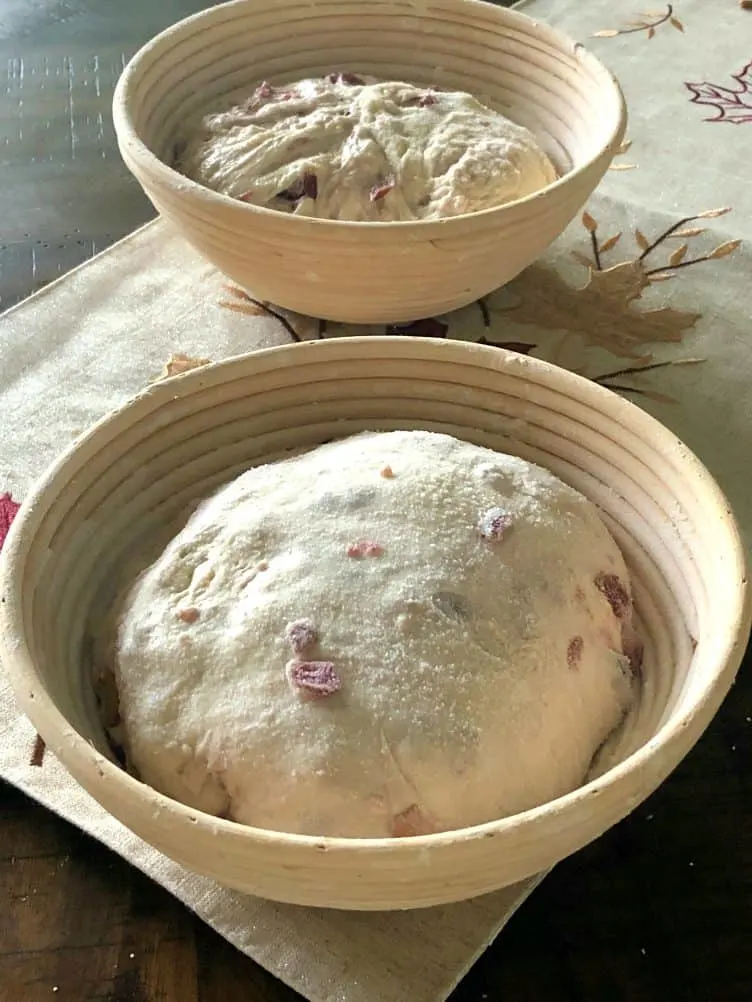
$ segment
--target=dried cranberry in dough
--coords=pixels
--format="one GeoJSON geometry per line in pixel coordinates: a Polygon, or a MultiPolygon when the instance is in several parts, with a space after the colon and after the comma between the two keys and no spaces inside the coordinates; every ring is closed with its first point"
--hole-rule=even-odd
{"type": "Polygon", "coordinates": [[[384,551],[382,545],[370,540],[359,540],[358,542],[349,544],[346,551],[348,556],[357,558],[366,557],[377,557],[382,555],[384,551]]]}
{"type": "Polygon", "coordinates": [[[480,531],[483,538],[492,541],[498,541],[504,538],[504,534],[510,529],[513,523],[513,516],[507,511],[499,507],[494,507],[485,512],[480,521],[480,531]]]}
{"type": "Polygon", "coordinates": [[[342,686],[342,682],[333,663],[328,661],[290,661],[287,666],[287,676],[292,687],[316,698],[321,698],[332,695],[340,690],[342,686]]]}
{"type": "Polygon", "coordinates": [[[290,622],[285,629],[285,636],[294,652],[299,654],[314,647],[318,640],[318,634],[312,622],[307,619],[303,619],[290,622]]]}
{"type": "Polygon", "coordinates": [[[569,642],[567,649],[567,663],[570,668],[576,668],[582,657],[584,642],[582,637],[578,635],[572,638],[569,642]]]}
{"type": "Polygon", "coordinates": [[[631,610],[631,599],[628,591],[619,576],[613,573],[601,572],[596,576],[595,581],[596,586],[602,593],[608,602],[615,616],[620,619],[624,619],[631,610]]]}

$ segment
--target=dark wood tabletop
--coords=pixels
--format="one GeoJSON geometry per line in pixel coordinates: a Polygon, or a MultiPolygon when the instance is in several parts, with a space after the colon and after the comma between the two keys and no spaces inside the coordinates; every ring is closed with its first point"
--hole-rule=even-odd
{"type": "MultiPolygon", "coordinates": [[[[735,686],[703,740],[662,788],[622,824],[553,871],[452,995],[454,1002],[751,1002],[752,991],[752,656],[748,656],[735,686]]],[[[0,98],[0,207],[0,308],[7,307],[149,218],[151,210],[119,161],[109,120],[110,92],[125,57],[159,28],[205,5],[197,0],[0,0],[0,52],[8,83],[0,98]]],[[[114,854],[7,785],[0,785],[0,1002],[292,1002],[299,997],[229,945],[162,889],[114,854]]]]}

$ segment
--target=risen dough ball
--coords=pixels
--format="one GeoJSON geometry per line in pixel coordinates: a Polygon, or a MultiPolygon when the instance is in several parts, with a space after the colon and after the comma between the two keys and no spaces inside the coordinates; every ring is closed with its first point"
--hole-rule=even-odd
{"type": "Polygon", "coordinates": [[[325,219],[359,221],[390,221],[440,218],[490,208],[535,192],[557,179],[554,168],[531,132],[463,92],[435,91],[401,82],[367,82],[350,74],[334,74],[277,88],[263,83],[244,104],[204,117],[191,134],[177,165],[184,173],[208,187],[256,205],[325,219]]]}
{"type": "Polygon", "coordinates": [[[548,472],[520,460],[432,432],[364,433],[245,473],[203,504],[130,592],[120,622],[115,669],[128,756],[145,782],[189,805],[256,826],[289,832],[349,836],[405,835],[462,827],[521,811],[562,795],[583,782],[595,753],[632,704],[636,686],[622,642],[630,631],[631,605],[627,572],[620,553],[593,505],[548,472]]]}

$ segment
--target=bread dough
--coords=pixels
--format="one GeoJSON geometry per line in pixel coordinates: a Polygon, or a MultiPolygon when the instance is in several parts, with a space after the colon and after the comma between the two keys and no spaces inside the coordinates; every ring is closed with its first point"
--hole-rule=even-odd
{"type": "Polygon", "coordinates": [[[350,74],[335,74],[279,87],[262,84],[244,104],[203,118],[190,136],[177,165],[188,176],[213,189],[257,205],[324,219],[360,221],[384,221],[436,219],[495,207],[537,191],[556,179],[556,171],[531,132],[487,107],[467,93],[438,91],[401,82],[367,82],[350,74]]]}
{"type": "Polygon", "coordinates": [[[248,471],[201,505],[159,558],[130,589],[120,620],[115,669],[128,758],[145,782],[188,805],[262,828],[319,835],[398,836],[463,827],[525,810],[580,786],[597,749],[619,724],[638,692],[635,668],[624,653],[631,627],[630,585],[622,557],[593,504],[540,467],[447,436],[419,431],[362,434],[248,471]]]}

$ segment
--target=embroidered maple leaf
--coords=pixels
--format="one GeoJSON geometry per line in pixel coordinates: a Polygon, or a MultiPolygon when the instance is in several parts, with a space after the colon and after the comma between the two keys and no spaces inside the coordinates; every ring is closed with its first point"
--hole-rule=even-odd
{"type": "Polygon", "coordinates": [[[715,107],[717,114],[705,121],[739,124],[752,121],[752,62],[749,62],[739,74],[732,75],[732,79],[738,83],[738,88],[729,88],[706,82],[684,84],[693,95],[690,102],[700,105],[715,107]]]}
{"type": "Polygon", "coordinates": [[[21,505],[14,501],[9,493],[0,495],[0,549],[1,549],[9,531],[12,523],[21,505]]]}
{"type": "Polygon", "coordinates": [[[599,271],[591,268],[586,284],[580,288],[570,287],[555,270],[541,265],[530,267],[515,281],[512,288],[522,299],[520,304],[510,309],[510,314],[516,323],[531,325],[553,331],[558,330],[581,336],[588,344],[601,347],[618,357],[641,358],[639,348],[652,343],[678,343],[699,318],[700,314],[667,307],[652,309],[637,309],[634,304],[651,283],[641,260],[633,260],[599,271]]]}

